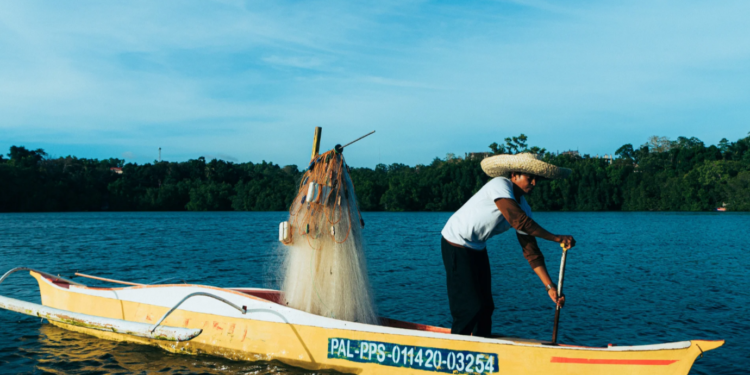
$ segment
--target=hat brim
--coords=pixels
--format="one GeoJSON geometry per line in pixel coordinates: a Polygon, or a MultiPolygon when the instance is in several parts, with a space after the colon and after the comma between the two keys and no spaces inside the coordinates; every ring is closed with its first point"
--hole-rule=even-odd
{"type": "Polygon", "coordinates": [[[491,177],[497,177],[502,176],[507,177],[513,172],[527,173],[547,179],[560,179],[568,177],[571,174],[572,170],[568,168],[558,167],[532,157],[527,157],[523,155],[502,154],[486,158],[481,162],[481,167],[486,174],[491,177]]]}

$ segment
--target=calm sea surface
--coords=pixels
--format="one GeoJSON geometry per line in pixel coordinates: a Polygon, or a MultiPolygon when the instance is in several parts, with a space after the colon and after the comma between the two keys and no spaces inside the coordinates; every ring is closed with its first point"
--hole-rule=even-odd
{"type": "MultiPolygon", "coordinates": [[[[580,245],[569,254],[565,283],[567,304],[562,313],[560,342],[595,346],[651,344],[696,339],[726,339],[726,345],[699,358],[690,374],[746,374],[750,365],[750,274],[750,214],[724,213],[536,213],[537,221],[554,233],[574,235],[580,245]]],[[[86,213],[0,214],[0,274],[16,266],[28,266],[64,276],[79,272],[142,283],[182,282],[223,286],[277,287],[274,272],[279,259],[278,223],[286,218],[285,212],[246,213],[242,212],[182,213],[86,213]]],[[[235,362],[214,357],[174,355],[152,347],[107,341],[57,328],[34,318],[0,309],[0,373],[57,374],[148,373],[184,374],[267,373],[310,373],[277,363],[235,362]]],[[[381,316],[448,327],[450,320],[438,234],[451,213],[364,213],[369,272],[381,316]]],[[[509,232],[492,239],[488,246],[493,275],[493,293],[496,306],[493,331],[501,335],[549,340],[552,332],[554,306],[525,260],[514,234],[509,232]]],[[[16,273],[0,285],[1,295],[40,303],[37,283],[27,273],[16,273]]],[[[553,279],[557,278],[561,250],[556,244],[540,241],[553,279]]],[[[81,279],[90,285],[104,284],[81,279]]]]}

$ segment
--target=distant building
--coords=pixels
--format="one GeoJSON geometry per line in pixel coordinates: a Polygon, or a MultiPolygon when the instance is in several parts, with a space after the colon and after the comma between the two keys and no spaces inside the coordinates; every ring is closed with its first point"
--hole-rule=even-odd
{"type": "Polygon", "coordinates": [[[113,173],[121,174],[123,173],[122,168],[117,167],[113,167],[109,169],[111,170],[109,171],[115,172],[113,173]]]}
{"type": "Polygon", "coordinates": [[[596,158],[604,159],[607,163],[607,164],[611,164],[613,160],[613,155],[606,154],[602,157],[599,157],[598,153],[596,156],[596,158]]]}
{"type": "Polygon", "coordinates": [[[570,151],[565,151],[560,154],[562,155],[579,156],[580,156],[579,152],[576,150],[568,150],[570,151]]]}
{"type": "Polygon", "coordinates": [[[493,155],[493,153],[491,152],[471,152],[466,154],[466,158],[467,160],[472,159],[480,159],[480,160],[493,155]]]}

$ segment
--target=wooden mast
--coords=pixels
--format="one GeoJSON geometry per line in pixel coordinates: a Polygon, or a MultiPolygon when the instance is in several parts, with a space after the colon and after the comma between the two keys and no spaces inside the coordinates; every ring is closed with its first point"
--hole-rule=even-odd
{"type": "MultiPolygon", "coordinates": [[[[315,159],[315,158],[319,153],[321,135],[322,131],[322,127],[315,127],[315,128],[312,153],[311,160],[315,159]]],[[[316,254],[315,266],[316,272],[320,272],[320,265],[321,259],[320,252],[315,252],[316,254]]],[[[308,235],[312,235],[312,232],[316,230],[310,227],[311,233],[308,235]]]]}
{"type": "Polygon", "coordinates": [[[315,127],[315,130],[313,143],[313,147],[312,151],[311,160],[315,158],[319,153],[320,141],[322,131],[322,127],[315,127]]]}

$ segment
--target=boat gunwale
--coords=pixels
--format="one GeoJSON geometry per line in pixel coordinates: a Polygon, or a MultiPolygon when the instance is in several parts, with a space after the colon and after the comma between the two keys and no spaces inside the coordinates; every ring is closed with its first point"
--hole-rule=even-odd
{"type": "MultiPolygon", "coordinates": [[[[30,271],[33,277],[43,280],[52,287],[62,291],[78,293],[86,290],[107,291],[149,289],[179,287],[205,288],[219,291],[254,300],[263,303],[276,305],[284,309],[292,310],[296,313],[308,315],[317,320],[326,322],[330,321],[340,324],[349,325],[345,327],[328,326],[297,322],[287,322],[286,324],[315,327],[326,329],[348,330],[350,331],[418,337],[441,340],[475,342],[485,344],[531,347],[542,349],[581,351],[614,352],[647,352],[667,350],[681,350],[688,349],[695,344],[692,340],[655,344],[621,346],[593,347],[570,345],[545,345],[541,343],[528,343],[511,341],[515,338],[505,338],[499,339],[460,335],[430,331],[391,327],[345,321],[317,315],[298,310],[261,298],[246,293],[219,287],[196,284],[164,284],[109,288],[98,288],[86,286],[78,286],[70,284],[68,288],[63,287],[41,274],[30,271]]],[[[112,298],[86,293],[79,293],[100,298],[112,298]]],[[[258,320],[248,316],[242,316],[241,319],[258,320]]],[[[170,308],[165,306],[149,303],[154,306],[170,308]]],[[[200,313],[200,312],[184,309],[179,310],[200,313]]],[[[718,342],[723,340],[699,340],[718,342]]]]}

